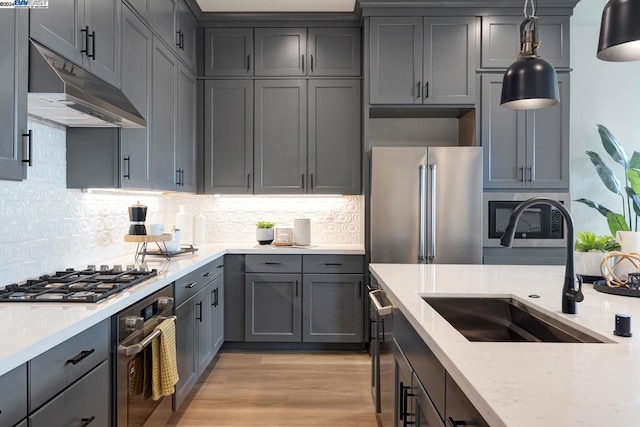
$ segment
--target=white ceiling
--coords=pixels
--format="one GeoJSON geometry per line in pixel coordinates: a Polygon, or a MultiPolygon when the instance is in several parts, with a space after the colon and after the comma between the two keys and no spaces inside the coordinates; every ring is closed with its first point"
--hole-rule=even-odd
{"type": "Polygon", "coordinates": [[[203,12],[354,12],[355,0],[196,0],[203,12]]]}

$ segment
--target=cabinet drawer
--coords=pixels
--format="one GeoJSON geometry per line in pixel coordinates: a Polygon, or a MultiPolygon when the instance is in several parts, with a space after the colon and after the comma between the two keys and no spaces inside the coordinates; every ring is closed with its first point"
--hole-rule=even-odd
{"type": "Polygon", "coordinates": [[[224,273],[224,257],[219,257],[219,258],[175,281],[174,290],[175,302],[175,306],[178,306],[202,289],[209,283],[224,273]]]}
{"type": "Polygon", "coordinates": [[[246,255],[245,260],[245,273],[300,273],[302,268],[302,255],[246,255]]]}
{"type": "Polygon", "coordinates": [[[324,274],[339,273],[355,273],[353,274],[363,273],[363,258],[360,256],[334,255],[305,255],[303,258],[303,273],[319,273],[324,274]]]}
{"type": "Polygon", "coordinates": [[[27,416],[27,371],[25,363],[0,377],[0,396],[3,396],[0,400],[0,426],[12,426],[27,416]]]}
{"type": "Polygon", "coordinates": [[[110,325],[108,319],[60,344],[48,351],[33,359],[29,363],[29,410],[33,411],[103,361],[109,358],[110,325]]]}
{"type": "Polygon", "coordinates": [[[95,369],[85,376],[29,417],[29,426],[34,427],[61,427],[87,425],[94,427],[109,427],[110,409],[110,378],[108,361],[105,361],[95,369]]]}

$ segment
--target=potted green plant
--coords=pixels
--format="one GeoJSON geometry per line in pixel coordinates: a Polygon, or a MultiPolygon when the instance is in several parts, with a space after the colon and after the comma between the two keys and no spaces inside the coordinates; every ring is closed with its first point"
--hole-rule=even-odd
{"type": "Polygon", "coordinates": [[[611,235],[599,236],[592,232],[576,232],[575,253],[574,252],[575,266],[576,273],[585,276],[601,276],[600,266],[603,259],[607,252],[616,251],[620,251],[620,245],[611,235]]]}
{"type": "Polygon", "coordinates": [[[271,244],[274,238],[274,229],[275,223],[268,221],[260,221],[256,223],[256,239],[260,245],[264,245],[271,244]]]}

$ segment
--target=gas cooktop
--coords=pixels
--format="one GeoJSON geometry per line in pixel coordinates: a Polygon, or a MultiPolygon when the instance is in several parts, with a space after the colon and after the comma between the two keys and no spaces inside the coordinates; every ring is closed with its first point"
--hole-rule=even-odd
{"type": "Polygon", "coordinates": [[[136,267],[128,264],[125,269],[120,265],[109,266],[105,265],[100,266],[99,271],[94,265],[90,265],[84,270],[67,269],[63,271],[58,271],[53,274],[41,276],[37,279],[30,279],[25,282],[7,285],[5,289],[0,289],[0,302],[66,302],[93,303],[101,301],[112,295],[146,280],[156,275],[158,270],[149,270],[144,266],[136,267]]]}

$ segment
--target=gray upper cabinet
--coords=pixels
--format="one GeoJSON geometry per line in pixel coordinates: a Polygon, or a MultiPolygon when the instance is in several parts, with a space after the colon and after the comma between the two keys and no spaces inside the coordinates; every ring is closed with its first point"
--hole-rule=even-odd
{"type": "Polygon", "coordinates": [[[520,189],[524,188],[547,189],[569,189],[569,74],[559,73],[558,78],[561,101],[559,105],[539,110],[523,111],[510,110],[499,105],[502,85],[502,75],[491,74],[482,76],[482,98],[481,131],[484,154],[485,188],[504,189],[520,189]]]}
{"type": "MultiPolygon", "coordinates": [[[[0,15],[0,38],[3,42],[0,46],[0,73],[3,77],[0,83],[0,97],[3,101],[2,114],[0,114],[0,129],[4,130],[0,134],[0,179],[13,180],[21,180],[26,178],[26,167],[27,163],[23,162],[23,153],[27,153],[24,142],[30,137],[27,127],[27,110],[28,40],[27,36],[28,26],[28,11],[5,9],[0,15]]],[[[32,145],[32,140],[27,142],[32,145]]],[[[29,158],[29,153],[25,157],[29,158]]]]}
{"type": "Polygon", "coordinates": [[[253,75],[253,29],[249,28],[207,28],[205,31],[205,67],[204,71],[206,77],[248,77],[253,75]]]}
{"type": "Polygon", "coordinates": [[[254,157],[255,165],[254,194],[305,193],[308,183],[306,176],[307,148],[306,140],[307,132],[307,89],[305,80],[255,80],[255,124],[254,157]]]}
{"type": "Polygon", "coordinates": [[[205,89],[204,151],[205,159],[205,193],[251,194],[253,190],[253,80],[207,80],[204,85],[205,89]]]}
{"type": "Polygon", "coordinates": [[[178,71],[178,80],[177,85],[178,97],[177,120],[177,136],[175,144],[177,177],[178,175],[177,189],[181,191],[191,192],[195,192],[196,188],[196,139],[195,135],[196,125],[196,80],[192,73],[180,64],[178,71]]]}
{"type": "Polygon", "coordinates": [[[120,86],[120,10],[122,6],[120,0],[63,0],[54,2],[46,9],[30,10],[30,36],[34,39],[70,60],[75,62],[106,81],[118,87],[120,86]]]}
{"type": "Polygon", "coordinates": [[[308,192],[316,194],[360,194],[361,166],[361,111],[360,80],[308,80],[309,90],[308,169],[309,181],[308,192]]]}
{"type": "Polygon", "coordinates": [[[150,4],[151,8],[152,25],[155,32],[170,46],[175,49],[177,46],[179,39],[176,27],[177,0],[151,0],[150,4]]]}
{"type": "Polygon", "coordinates": [[[473,104],[475,100],[474,82],[475,56],[475,17],[443,17],[433,18],[377,17],[371,18],[370,33],[371,52],[370,59],[371,80],[370,85],[370,104],[473,104]]]}
{"type": "Polygon", "coordinates": [[[150,143],[152,80],[151,82],[153,43],[152,33],[148,28],[126,5],[122,9],[122,90],[135,107],[147,120],[147,127],[143,129],[124,128],[120,130],[120,186],[124,188],[151,188],[150,160],[151,150],[150,143]]]}
{"type": "Polygon", "coordinates": [[[124,0],[146,21],[151,23],[151,3],[155,0],[124,0]]]}
{"type": "Polygon", "coordinates": [[[195,70],[196,64],[196,36],[197,20],[187,5],[183,1],[179,1],[177,5],[177,16],[176,49],[181,59],[193,70],[195,70]]]}
{"type": "Polygon", "coordinates": [[[419,93],[421,85],[422,71],[422,44],[423,40],[422,25],[422,18],[388,17],[373,17],[370,22],[370,44],[371,48],[370,61],[370,104],[421,104],[422,100],[419,93]]]}
{"type": "Polygon", "coordinates": [[[307,50],[307,28],[255,28],[255,76],[305,76],[308,65],[307,50]]]}
{"type": "Polygon", "coordinates": [[[163,190],[175,190],[179,181],[177,170],[175,166],[175,146],[177,128],[176,124],[177,100],[178,62],[176,56],[154,37],[153,46],[152,101],[152,113],[151,134],[153,151],[152,156],[152,180],[154,189],[163,190]]]}
{"type": "Polygon", "coordinates": [[[309,59],[308,76],[359,76],[361,73],[361,28],[310,28],[308,32],[308,51],[309,59]]]}
{"type": "MultiPolygon", "coordinates": [[[[486,68],[507,68],[515,61],[520,48],[520,25],[523,16],[493,16],[482,18],[482,54],[481,67],[486,68]]],[[[556,68],[566,68],[570,67],[569,42],[569,16],[539,16],[539,37],[541,45],[537,52],[542,58],[548,61],[556,68]]]]}

